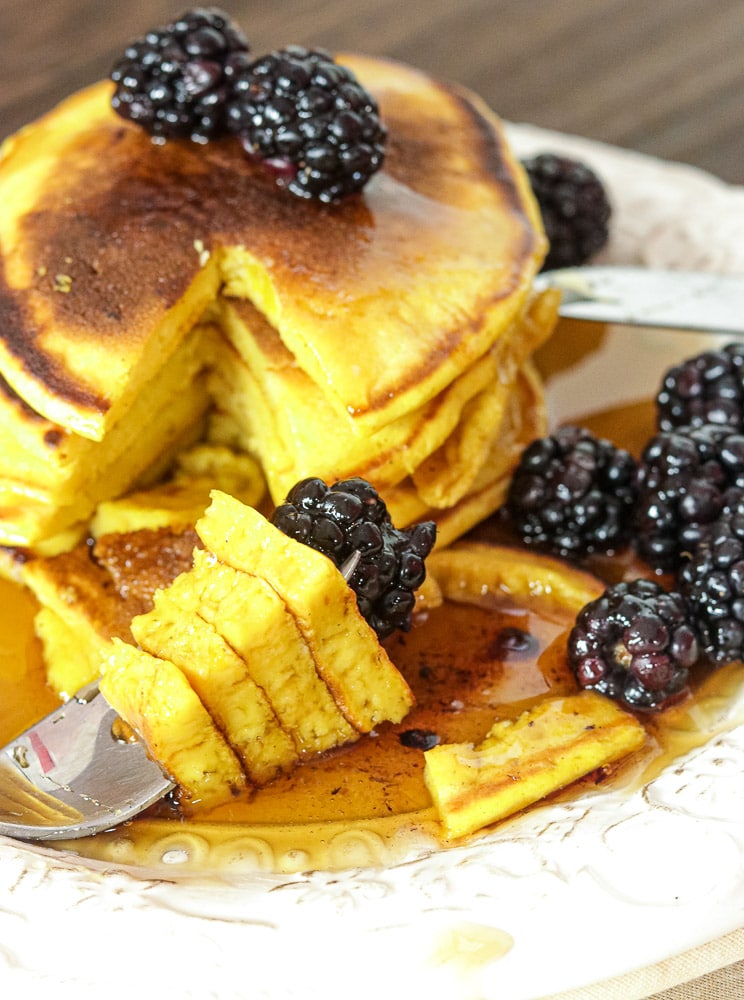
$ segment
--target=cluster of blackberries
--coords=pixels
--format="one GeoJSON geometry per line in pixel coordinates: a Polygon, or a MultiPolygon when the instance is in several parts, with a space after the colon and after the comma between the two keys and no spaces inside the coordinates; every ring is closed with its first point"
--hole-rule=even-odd
{"type": "Polygon", "coordinates": [[[395,529],[385,503],[375,489],[364,479],[355,477],[327,485],[319,478],[308,478],[296,484],[289,493],[284,504],[277,507],[271,517],[272,523],[287,535],[324,553],[347,575],[349,585],[356,594],[359,610],[381,639],[398,630],[407,631],[410,627],[415,601],[414,593],[426,578],[425,560],[434,545],[436,534],[435,524],[431,521],[421,522],[405,530],[395,529]]]}
{"type": "Polygon", "coordinates": [[[637,463],[628,453],[580,428],[566,427],[528,446],[514,475],[503,512],[524,542],[571,559],[611,552],[630,542],[653,570],[673,575],[675,590],[668,592],[646,581],[612,587],[580,615],[569,642],[569,656],[578,681],[612,696],[635,708],[660,708],[684,692],[688,670],[699,651],[717,664],[744,658],[744,345],[735,344],[697,356],[667,371],[657,397],[657,432],[648,441],[637,463]]]}
{"type": "Polygon", "coordinates": [[[386,135],[376,102],[348,69],[336,63],[328,52],[291,46],[254,60],[249,54],[248,40],[225,13],[213,8],[194,8],[163,28],[154,29],[128,47],[110,74],[115,86],[111,105],[122,116],[137,123],[159,141],[182,138],[205,142],[230,133],[236,135],[251,158],[264,164],[280,185],[299,196],[331,203],[360,190],[383,163],[386,135]]]}

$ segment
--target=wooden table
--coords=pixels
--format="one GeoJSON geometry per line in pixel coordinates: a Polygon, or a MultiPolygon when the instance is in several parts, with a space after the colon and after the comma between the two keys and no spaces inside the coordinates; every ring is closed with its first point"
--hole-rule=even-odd
{"type": "MultiPolygon", "coordinates": [[[[576,133],[702,167],[731,182],[744,183],[744,161],[741,137],[744,133],[744,7],[739,0],[561,0],[407,0],[224,0],[221,6],[242,24],[257,55],[292,42],[393,56],[472,87],[506,118],[576,133]]],[[[163,0],[40,0],[0,0],[0,137],[10,133],[69,92],[105,74],[128,40],[180,13],[189,4],[163,0]]]]}

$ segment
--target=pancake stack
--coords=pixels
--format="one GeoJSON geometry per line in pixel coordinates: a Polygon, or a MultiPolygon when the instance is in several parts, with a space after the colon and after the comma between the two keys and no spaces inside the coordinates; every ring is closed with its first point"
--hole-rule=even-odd
{"type": "Polygon", "coordinates": [[[475,97],[394,62],[355,57],[342,59],[376,98],[389,135],[385,164],[360,194],[333,206],[303,201],[286,193],[229,138],[201,145],[180,140],[155,145],[144,132],[112,113],[109,82],[84,90],[4,144],[0,168],[0,545],[40,553],[68,547],[83,534],[100,504],[162,477],[182,449],[201,439],[257,456],[275,504],[303,476],[364,476],[380,491],[399,527],[433,515],[445,544],[500,505],[520,449],[544,429],[542,391],[529,358],[554,325],[557,304],[550,294],[534,297],[530,287],[545,253],[545,240],[527,179],[506,145],[498,121],[475,97]]]}

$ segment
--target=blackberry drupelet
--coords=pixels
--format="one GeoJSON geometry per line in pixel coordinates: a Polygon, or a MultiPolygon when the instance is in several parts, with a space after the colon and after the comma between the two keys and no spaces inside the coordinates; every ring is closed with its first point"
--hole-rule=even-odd
{"type": "Polygon", "coordinates": [[[708,423],[744,430],[744,344],[736,341],[719,350],[704,352],[673,367],[666,373],[656,399],[657,423],[660,430],[668,431],[680,426],[699,426],[708,423]]]}
{"type": "Polygon", "coordinates": [[[329,487],[320,479],[308,478],[293,486],[284,503],[276,508],[271,517],[272,523],[286,534],[324,553],[340,568],[355,551],[360,554],[359,562],[349,578],[349,584],[356,594],[360,612],[382,640],[397,629],[406,631],[410,628],[415,599],[414,592],[424,581],[426,575],[425,560],[434,545],[437,530],[433,521],[422,522],[404,530],[394,528],[384,501],[366,480],[355,478],[338,481],[329,487]]]}
{"type": "Polygon", "coordinates": [[[628,452],[582,428],[567,425],[550,435],[535,441],[525,449],[512,479],[506,503],[506,512],[515,530],[527,544],[569,558],[577,559],[593,552],[609,553],[628,541],[635,499],[635,461],[628,452]]]}
{"type": "Polygon", "coordinates": [[[744,658],[744,491],[736,489],[727,493],[721,514],[711,527],[708,537],[699,543],[694,553],[684,560],[678,572],[678,587],[686,599],[692,616],[697,625],[702,651],[711,661],[719,665],[744,658]]]}
{"type": "Polygon", "coordinates": [[[232,97],[228,104],[228,127],[238,135],[249,156],[264,163],[280,184],[299,197],[333,202],[360,190],[383,163],[386,135],[375,100],[361,85],[350,70],[338,64],[324,51],[291,46],[258,59],[234,75],[232,97]]]}
{"type": "Polygon", "coordinates": [[[205,142],[225,132],[225,107],[229,92],[231,76],[247,62],[248,41],[226,14],[215,8],[196,8],[183,14],[171,24],[151,30],[141,39],[130,44],[111,72],[111,79],[116,84],[111,106],[119,115],[140,125],[156,139],[189,138],[198,142],[205,142]]]}
{"type": "Polygon", "coordinates": [[[635,539],[638,553],[654,568],[669,571],[677,570],[684,553],[693,552],[723,508],[726,491],[733,487],[744,487],[744,434],[725,427],[706,424],[700,427],[684,427],[656,434],[647,444],[639,460],[637,477],[638,497],[635,516],[635,539]]]}
{"type": "Polygon", "coordinates": [[[667,593],[656,581],[636,580],[617,584],[607,589],[601,597],[585,606],[579,614],[568,640],[569,663],[580,686],[597,691],[635,710],[660,710],[686,694],[689,671],[698,658],[698,644],[695,629],[688,621],[684,599],[677,593],[667,593]]]}
{"type": "Polygon", "coordinates": [[[543,153],[522,161],[540,209],[549,245],[549,251],[542,269],[550,269],[582,265],[604,246],[608,239],[611,208],[603,183],[590,167],[580,161],[550,153],[543,153]]]}

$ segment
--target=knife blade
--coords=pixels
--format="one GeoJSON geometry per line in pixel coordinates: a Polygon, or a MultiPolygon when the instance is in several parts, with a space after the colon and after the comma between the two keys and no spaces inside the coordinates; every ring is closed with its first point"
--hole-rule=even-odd
{"type": "Polygon", "coordinates": [[[534,285],[539,291],[550,286],[563,292],[559,315],[569,318],[597,322],[729,334],[739,336],[744,335],[744,275],[667,270],[629,266],[601,265],[569,268],[542,272],[535,279],[534,285]]]}

